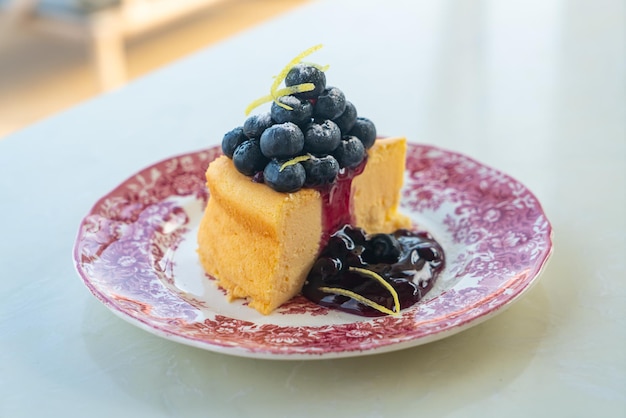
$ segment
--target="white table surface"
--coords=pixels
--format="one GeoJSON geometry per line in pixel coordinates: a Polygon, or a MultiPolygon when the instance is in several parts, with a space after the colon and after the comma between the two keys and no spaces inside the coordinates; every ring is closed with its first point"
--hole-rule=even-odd
{"type": "Polygon", "coordinates": [[[283,417],[312,416],[407,417],[411,416],[446,417],[611,417],[626,416],[626,134],[624,2],[607,0],[591,1],[329,1],[313,3],[263,24],[111,93],[18,132],[0,142],[0,417],[68,416],[283,417]],[[373,356],[319,361],[268,361],[217,354],[159,338],[114,316],[88,292],[73,268],[72,249],[79,222],[96,200],[141,168],[169,156],[218,144],[224,132],[241,123],[246,104],[264,93],[273,75],[299,51],[321,42],[326,46],[310,60],[332,64],[327,76],[376,122],[380,132],[463,152],[520,180],[537,195],[554,227],[555,251],[538,285],[505,312],[455,336],[415,348],[373,356]]]}

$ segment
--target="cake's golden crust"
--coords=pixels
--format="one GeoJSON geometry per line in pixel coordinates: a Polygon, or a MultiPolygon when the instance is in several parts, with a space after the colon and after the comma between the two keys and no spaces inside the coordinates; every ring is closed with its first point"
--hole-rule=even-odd
{"type": "Polygon", "coordinates": [[[249,178],[239,173],[227,157],[220,157],[211,164],[206,174],[210,197],[200,228],[198,236],[200,262],[206,271],[217,279],[219,285],[227,290],[230,298],[250,298],[250,305],[265,315],[298,294],[317,254],[322,233],[321,220],[322,209],[319,191],[305,188],[296,193],[279,193],[262,184],[252,182],[249,178]]]}
{"type": "MultiPolygon", "coordinates": [[[[263,314],[268,314],[297,294],[316,258],[322,233],[322,200],[319,191],[306,188],[294,193],[278,193],[263,184],[256,183],[236,170],[231,160],[221,156],[209,165],[206,176],[210,197],[198,232],[199,256],[203,268],[227,291],[230,298],[248,298],[249,305],[263,314]]],[[[410,228],[410,220],[397,212],[400,197],[399,191],[403,181],[407,141],[403,138],[378,139],[369,152],[368,161],[363,173],[354,179],[352,185],[352,210],[356,225],[369,233],[388,233],[400,228],[410,228]]]]}
{"type": "Polygon", "coordinates": [[[403,184],[407,146],[405,138],[394,137],[378,139],[368,153],[368,161],[362,174],[354,178],[352,184],[352,211],[356,226],[363,228],[368,234],[383,233],[389,233],[398,229],[411,227],[411,220],[398,212],[400,201],[400,190],[403,184]]]}

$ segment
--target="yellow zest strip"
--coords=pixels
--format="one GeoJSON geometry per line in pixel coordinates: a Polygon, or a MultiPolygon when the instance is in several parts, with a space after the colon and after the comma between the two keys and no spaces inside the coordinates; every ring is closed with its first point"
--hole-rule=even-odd
{"type": "Polygon", "coordinates": [[[248,116],[253,109],[265,103],[273,100],[273,98],[271,95],[267,95],[253,101],[253,102],[249,104],[245,111],[245,115],[248,116]]]}
{"type": "Polygon", "coordinates": [[[370,277],[375,279],[389,291],[393,297],[394,301],[395,312],[398,313],[400,312],[400,304],[398,294],[396,290],[380,275],[372,271],[365,269],[357,267],[349,267],[349,271],[353,271],[370,277]]]}
{"type": "Polygon", "coordinates": [[[288,110],[293,110],[293,108],[279,101],[278,99],[283,96],[289,95],[295,93],[306,92],[311,91],[315,89],[315,85],[312,83],[305,83],[297,85],[286,87],[276,91],[274,96],[270,96],[274,100],[277,105],[284,108],[288,110]]]}
{"type": "Polygon", "coordinates": [[[356,293],[345,289],[340,288],[328,287],[320,287],[319,290],[323,292],[328,293],[340,295],[349,297],[363,304],[371,307],[383,313],[390,315],[398,315],[398,314],[379,304],[356,293]]]}
{"type": "Polygon", "coordinates": [[[322,48],[323,44],[318,44],[302,52],[290,61],[276,77],[270,89],[273,96],[277,89],[280,84],[286,77],[289,71],[296,65],[304,58],[322,48]]]}
{"type": "Polygon", "coordinates": [[[306,92],[311,91],[315,89],[315,85],[312,83],[305,83],[283,88],[276,91],[277,97],[288,95],[295,93],[306,92]]]}
{"type": "MultiPolygon", "coordinates": [[[[286,77],[289,71],[305,57],[322,48],[323,44],[319,44],[302,52],[288,63],[278,75],[274,77],[274,81],[270,89],[270,94],[255,100],[245,109],[245,116],[249,115],[252,110],[260,105],[273,100],[278,105],[288,110],[293,110],[292,108],[279,102],[278,98],[285,95],[309,91],[314,90],[314,85],[311,83],[304,83],[299,85],[293,86],[278,90],[278,86],[286,77]]],[[[320,68],[329,68],[327,66],[320,68]]]]}
{"type": "Polygon", "coordinates": [[[249,115],[252,110],[262,104],[275,100],[278,105],[288,110],[293,110],[291,107],[277,100],[279,99],[277,98],[295,93],[311,91],[316,87],[313,83],[304,83],[301,84],[283,88],[276,91],[276,98],[272,94],[264,96],[254,101],[246,108],[245,113],[246,116],[249,115]]]}
{"type": "Polygon", "coordinates": [[[308,160],[312,157],[308,154],[306,155],[298,156],[291,159],[285,162],[280,166],[279,171],[280,172],[282,172],[286,167],[297,164],[297,163],[308,160]]]}
{"type": "Polygon", "coordinates": [[[323,72],[325,72],[329,69],[330,65],[325,65],[323,66],[319,64],[310,62],[301,62],[301,64],[305,64],[305,65],[314,67],[323,72]]]}

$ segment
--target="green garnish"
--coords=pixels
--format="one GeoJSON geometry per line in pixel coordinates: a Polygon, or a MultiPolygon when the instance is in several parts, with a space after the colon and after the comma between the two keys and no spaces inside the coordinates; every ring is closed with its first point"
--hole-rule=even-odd
{"type": "MultiPolygon", "coordinates": [[[[259,98],[249,104],[245,111],[246,117],[255,108],[267,102],[274,101],[277,105],[289,110],[294,110],[289,106],[282,103],[277,99],[283,96],[298,93],[306,92],[314,90],[315,87],[313,83],[305,83],[279,89],[278,88],[281,83],[286,77],[290,70],[295,66],[300,63],[302,59],[323,47],[321,43],[300,53],[287,64],[278,75],[274,77],[274,81],[270,88],[270,94],[259,98]]],[[[328,65],[324,66],[320,66],[316,64],[309,64],[314,66],[322,71],[326,71],[328,69],[328,65]]]]}

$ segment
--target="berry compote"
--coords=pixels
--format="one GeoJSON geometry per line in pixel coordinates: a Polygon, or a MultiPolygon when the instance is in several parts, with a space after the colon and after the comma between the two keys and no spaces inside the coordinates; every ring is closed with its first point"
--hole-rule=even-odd
{"type": "Polygon", "coordinates": [[[399,309],[410,307],[420,300],[433,286],[438,275],[444,266],[444,254],[440,245],[427,232],[418,232],[402,229],[390,234],[366,235],[363,230],[346,224],[330,237],[307,277],[302,294],[310,300],[320,305],[363,316],[372,317],[399,313],[399,309]]]}
{"type": "Polygon", "coordinates": [[[342,168],[336,177],[333,182],[322,185],[316,187],[320,193],[322,200],[322,227],[323,233],[321,241],[321,246],[325,246],[332,234],[337,231],[345,225],[354,223],[352,212],[352,183],[353,179],[364,171],[367,161],[367,155],[365,155],[360,164],[352,169],[348,168],[342,168]]]}

